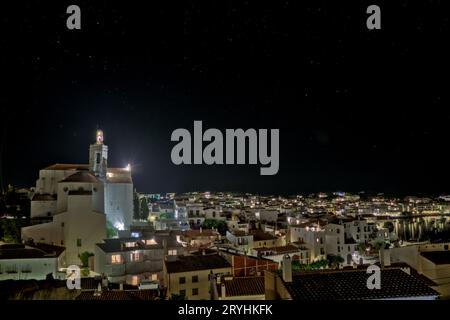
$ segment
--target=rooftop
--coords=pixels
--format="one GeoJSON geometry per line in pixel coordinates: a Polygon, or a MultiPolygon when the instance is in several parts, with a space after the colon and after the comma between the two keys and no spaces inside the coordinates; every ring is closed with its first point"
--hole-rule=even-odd
{"type": "Polygon", "coordinates": [[[72,182],[91,183],[98,183],[99,181],[94,175],[89,172],[85,171],[79,171],[69,176],[60,182],[72,182]]]}
{"type": "Polygon", "coordinates": [[[221,293],[221,285],[224,284],[225,288],[226,296],[243,296],[260,295],[264,295],[265,293],[264,277],[244,277],[234,278],[231,280],[226,280],[222,281],[222,284],[218,284],[218,292],[221,293]]]}
{"type": "Polygon", "coordinates": [[[79,296],[77,296],[76,300],[159,300],[160,298],[159,294],[157,290],[105,290],[100,292],[92,291],[87,291],[81,292],[79,296]]]}
{"type": "Polygon", "coordinates": [[[169,273],[179,273],[192,271],[203,270],[207,270],[227,268],[231,268],[231,264],[224,258],[217,254],[211,255],[185,256],[178,256],[175,261],[165,261],[166,268],[169,273]]]}
{"type": "Polygon", "coordinates": [[[421,252],[420,255],[437,265],[450,264],[450,251],[446,250],[448,251],[439,251],[421,252]]]}
{"type": "Polygon", "coordinates": [[[0,260],[11,259],[25,259],[48,258],[54,258],[59,256],[65,249],[64,247],[43,244],[39,244],[33,245],[33,247],[20,244],[4,244],[0,245],[0,260]]]}
{"type": "Polygon", "coordinates": [[[412,297],[439,296],[439,293],[429,287],[422,280],[410,275],[398,268],[391,268],[387,269],[381,269],[381,289],[377,290],[372,290],[367,287],[367,280],[369,276],[365,270],[345,270],[323,271],[303,273],[299,272],[294,273],[292,282],[283,282],[286,288],[294,300],[305,300],[309,301],[320,300],[363,300],[386,299],[412,297]]]}
{"type": "Polygon", "coordinates": [[[61,164],[57,163],[42,169],[45,170],[87,170],[89,169],[89,165],[87,164],[61,164]]]}

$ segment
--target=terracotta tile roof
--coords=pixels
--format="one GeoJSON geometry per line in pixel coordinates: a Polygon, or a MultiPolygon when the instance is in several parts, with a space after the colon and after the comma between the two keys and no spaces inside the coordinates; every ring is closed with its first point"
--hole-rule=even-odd
{"type": "MultiPolygon", "coordinates": [[[[264,277],[243,277],[241,278],[234,278],[231,280],[225,280],[221,283],[225,283],[225,295],[234,297],[239,296],[262,295],[266,294],[265,293],[264,277]]],[[[221,293],[221,284],[218,284],[218,292],[221,293]]]]}
{"type": "Polygon", "coordinates": [[[71,182],[90,183],[98,183],[99,181],[92,173],[84,171],[79,171],[69,176],[60,182],[71,182]]]}
{"type": "Polygon", "coordinates": [[[256,248],[253,250],[260,251],[270,251],[276,253],[276,254],[291,253],[297,252],[301,250],[304,250],[304,248],[300,248],[296,246],[292,245],[285,245],[287,246],[269,247],[271,248],[264,247],[260,248],[256,248]]]}
{"type": "Polygon", "coordinates": [[[372,289],[367,288],[367,280],[369,276],[365,270],[340,270],[334,271],[302,272],[294,273],[292,282],[283,282],[286,288],[294,300],[363,300],[384,299],[431,296],[439,296],[439,293],[429,287],[421,280],[404,272],[400,269],[396,268],[391,268],[387,269],[381,269],[381,289],[372,289]]]}
{"type": "Polygon", "coordinates": [[[169,273],[179,273],[192,271],[203,270],[207,270],[227,268],[231,268],[230,263],[221,256],[217,254],[211,255],[187,256],[178,256],[176,261],[165,261],[166,268],[169,273]]]}
{"type": "Polygon", "coordinates": [[[158,291],[154,290],[103,290],[102,292],[90,291],[85,291],[80,293],[76,300],[135,300],[156,300],[160,299],[158,291]]]}
{"type": "Polygon", "coordinates": [[[89,169],[89,165],[87,164],[61,164],[57,163],[42,169],[45,170],[87,170],[89,169]]]}
{"type": "Polygon", "coordinates": [[[261,230],[256,230],[251,233],[253,236],[253,240],[256,241],[274,240],[278,239],[277,238],[277,237],[269,233],[265,232],[261,230]]]}

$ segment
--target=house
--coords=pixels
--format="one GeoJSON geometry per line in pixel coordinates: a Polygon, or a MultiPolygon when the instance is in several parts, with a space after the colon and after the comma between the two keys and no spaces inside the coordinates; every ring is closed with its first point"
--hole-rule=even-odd
{"type": "Polygon", "coordinates": [[[30,280],[28,279],[43,280],[50,276],[57,279],[59,267],[63,264],[65,248],[63,247],[41,244],[36,244],[32,246],[20,244],[0,244],[0,280],[30,280]]]}
{"type": "Polygon", "coordinates": [[[185,244],[190,249],[197,250],[203,248],[207,248],[212,246],[216,240],[220,239],[220,234],[216,230],[204,229],[200,228],[199,230],[186,230],[180,234],[180,241],[185,244]]]}
{"type": "Polygon", "coordinates": [[[232,230],[234,231],[227,231],[226,234],[226,238],[231,244],[233,246],[245,252],[247,252],[253,248],[253,235],[248,233],[244,231],[236,230],[232,230]]]}
{"type": "Polygon", "coordinates": [[[253,249],[253,254],[258,257],[263,257],[270,260],[276,262],[281,265],[281,261],[285,255],[289,255],[293,260],[299,261],[300,264],[309,264],[311,261],[310,256],[311,258],[310,250],[304,246],[300,245],[290,244],[285,246],[274,247],[266,248],[268,247],[257,248],[253,249]]]}
{"type": "Polygon", "coordinates": [[[250,233],[253,237],[253,249],[255,248],[270,247],[281,246],[283,243],[282,239],[274,235],[267,232],[265,232],[261,230],[256,230],[250,233]]]}
{"type": "Polygon", "coordinates": [[[167,292],[169,298],[173,295],[185,296],[188,300],[207,300],[211,299],[211,289],[215,279],[222,276],[231,274],[232,270],[231,264],[221,256],[217,254],[209,255],[196,255],[167,257],[164,263],[164,283],[166,284],[167,292]]]}
{"type": "Polygon", "coordinates": [[[319,220],[316,222],[310,222],[290,225],[288,230],[290,242],[297,242],[301,243],[310,250],[310,258],[311,262],[324,259],[326,258],[326,238],[325,225],[327,224],[319,220]]]}
{"type": "Polygon", "coordinates": [[[159,285],[164,285],[163,268],[163,262],[166,255],[173,256],[183,254],[184,250],[182,246],[177,240],[175,235],[164,236],[155,232],[155,235],[146,237],[134,238],[105,239],[103,243],[98,243],[95,248],[94,267],[95,272],[106,275],[108,280],[114,283],[124,283],[137,286],[144,280],[149,280],[153,281],[159,285]]]}

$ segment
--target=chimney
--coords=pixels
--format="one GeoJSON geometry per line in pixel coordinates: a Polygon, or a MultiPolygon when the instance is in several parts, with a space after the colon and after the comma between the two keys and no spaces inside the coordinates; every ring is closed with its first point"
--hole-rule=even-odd
{"type": "Polygon", "coordinates": [[[290,256],[286,254],[286,255],[283,256],[282,265],[282,276],[284,281],[287,282],[292,282],[292,264],[290,256]]]}
{"type": "Polygon", "coordinates": [[[224,298],[226,297],[226,289],[224,281],[221,285],[221,297],[224,298]]]}
{"type": "Polygon", "coordinates": [[[391,262],[390,249],[386,249],[382,248],[379,252],[380,263],[382,267],[390,266],[391,264],[391,262]]]}

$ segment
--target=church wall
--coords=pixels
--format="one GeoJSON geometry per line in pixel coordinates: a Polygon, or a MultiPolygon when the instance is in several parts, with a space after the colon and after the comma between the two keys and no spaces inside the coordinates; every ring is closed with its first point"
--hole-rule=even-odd
{"type": "Polygon", "coordinates": [[[58,243],[53,243],[53,222],[48,222],[50,223],[45,223],[21,228],[21,236],[23,241],[27,241],[32,238],[36,243],[38,242],[50,244],[54,244],[58,245],[58,243]]]}
{"type": "Polygon", "coordinates": [[[76,171],[72,170],[40,170],[39,174],[39,178],[36,182],[36,192],[42,194],[56,194],[58,190],[58,182],[62,180],[76,171]]]}
{"type": "Polygon", "coordinates": [[[94,253],[95,251],[95,243],[101,243],[106,237],[106,219],[105,215],[101,213],[81,211],[72,211],[70,212],[66,212],[56,215],[53,222],[55,229],[63,225],[63,237],[64,245],[66,248],[66,261],[67,265],[75,264],[80,265],[79,253],[80,254],[86,251],[94,253]],[[79,238],[81,242],[78,241],[79,238]]]}
{"type": "Polygon", "coordinates": [[[57,198],[58,196],[57,207],[57,212],[62,212],[67,211],[67,201],[69,191],[75,191],[80,189],[81,188],[87,191],[91,191],[92,189],[92,183],[67,182],[62,182],[58,184],[58,191],[57,198]]]}
{"type": "Polygon", "coordinates": [[[57,201],[55,200],[53,201],[31,201],[31,218],[38,217],[48,217],[49,212],[51,217],[56,211],[57,205],[57,201]]]}
{"type": "Polygon", "coordinates": [[[69,195],[67,199],[67,211],[71,212],[74,211],[83,212],[83,211],[87,212],[91,212],[92,210],[92,196],[90,195],[69,195]]]}
{"type": "Polygon", "coordinates": [[[106,183],[105,202],[105,211],[108,219],[117,229],[118,225],[125,229],[132,224],[133,204],[133,184],[127,183],[106,183]]]}

